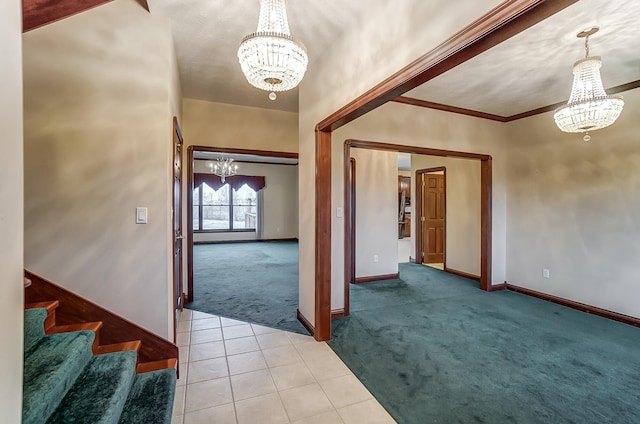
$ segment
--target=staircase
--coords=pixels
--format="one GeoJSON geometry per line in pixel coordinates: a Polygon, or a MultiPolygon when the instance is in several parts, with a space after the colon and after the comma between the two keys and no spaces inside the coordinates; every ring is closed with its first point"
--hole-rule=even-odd
{"type": "Polygon", "coordinates": [[[104,323],[99,321],[57,325],[56,310],[59,306],[58,299],[25,304],[24,320],[24,351],[23,424],[74,423],[170,424],[176,380],[175,360],[163,361],[171,367],[159,369],[158,363],[137,364],[141,344],[138,340],[100,345],[100,332],[104,323]]]}

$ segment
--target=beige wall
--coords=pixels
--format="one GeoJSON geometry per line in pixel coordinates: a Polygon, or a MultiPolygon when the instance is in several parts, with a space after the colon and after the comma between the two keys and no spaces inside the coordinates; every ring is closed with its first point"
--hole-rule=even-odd
{"type": "Polygon", "coordinates": [[[183,99],[183,133],[186,145],[206,146],[276,151],[281,152],[298,152],[298,113],[219,103],[191,99],[183,99]]]}
{"type": "Polygon", "coordinates": [[[625,109],[618,121],[610,127],[592,133],[592,141],[584,143],[580,134],[561,133],[554,124],[552,112],[510,123],[508,127],[510,136],[508,147],[508,235],[507,282],[640,318],[640,291],[638,265],[640,254],[640,152],[638,129],[638,121],[640,106],[640,89],[624,92],[625,109]],[[550,279],[542,278],[542,268],[550,269],[550,279]]]}
{"type": "MultiPolygon", "coordinates": [[[[413,154],[412,159],[412,174],[419,170],[444,166],[446,170],[446,232],[445,237],[446,267],[452,269],[480,276],[480,243],[481,229],[480,222],[481,204],[480,161],[463,159],[417,155],[413,154]]],[[[411,217],[411,257],[416,258],[415,243],[419,220],[415,212],[411,217]]],[[[412,184],[411,192],[412,200],[412,211],[417,211],[417,205],[416,184],[412,184]]]]}
{"type": "Polygon", "coordinates": [[[21,15],[21,2],[17,0],[0,2],[0,49],[2,53],[2,59],[0,63],[0,126],[3,130],[2,144],[2,153],[0,157],[0,200],[0,233],[4,239],[0,246],[0,288],[3,292],[0,296],[0,335],[3,347],[0,351],[0,362],[2,366],[0,385],[0,407],[3,422],[20,423],[22,415],[23,339],[23,218],[23,135],[21,33],[22,24],[21,15]]]}
{"type": "MultiPolygon", "coordinates": [[[[297,188],[297,179],[298,171],[297,166],[289,165],[245,163],[239,163],[239,174],[265,176],[266,185],[263,191],[263,222],[262,239],[273,239],[296,238],[298,233],[297,210],[298,197],[297,188]]],[[[256,240],[257,232],[239,232],[237,233],[194,233],[194,241],[256,240]]],[[[209,169],[207,165],[210,161],[196,160],[194,164],[194,171],[208,173],[209,169]]]]}
{"type": "MultiPolygon", "coordinates": [[[[440,0],[440,1],[383,2],[375,3],[357,22],[345,29],[345,33],[321,56],[313,60],[300,86],[299,99],[300,174],[299,179],[300,207],[300,310],[307,319],[314,324],[315,296],[315,137],[314,131],[316,124],[352,100],[423,54],[427,52],[498,4],[499,0],[477,2],[440,0]]],[[[341,145],[343,139],[334,138],[334,145],[341,145]]],[[[332,303],[335,299],[335,285],[332,291],[332,303]]],[[[333,210],[338,206],[334,196],[333,210]]],[[[331,267],[337,266],[334,259],[331,267]]],[[[334,303],[333,308],[340,307],[334,303]]],[[[455,128],[447,130],[453,132],[455,128]]]]}
{"type": "MultiPolygon", "coordinates": [[[[385,152],[363,149],[351,149],[351,155],[356,161],[356,277],[363,277],[396,273],[398,269],[398,260],[397,191],[398,187],[397,152],[385,152]],[[379,262],[373,262],[373,255],[378,255],[379,262]]],[[[344,211],[343,147],[335,143],[332,152],[332,231],[331,307],[335,310],[344,308],[344,213],[338,217],[338,207],[344,211]]]]}
{"type": "Polygon", "coordinates": [[[24,34],[25,122],[25,262],[27,268],[167,338],[172,325],[171,298],[171,187],[172,121],[180,91],[176,86],[172,37],[167,19],[150,15],[134,0],[118,0],[24,34]],[[135,224],[135,210],[137,206],[148,207],[149,224],[135,224]]]}
{"type": "Polygon", "coordinates": [[[398,202],[397,153],[362,149],[351,149],[351,155],[356,161],[356,277],[366,277],[398,273],[398,202]],[[378,256],[378,261],[374,261],[374,255],[378,256]]]}

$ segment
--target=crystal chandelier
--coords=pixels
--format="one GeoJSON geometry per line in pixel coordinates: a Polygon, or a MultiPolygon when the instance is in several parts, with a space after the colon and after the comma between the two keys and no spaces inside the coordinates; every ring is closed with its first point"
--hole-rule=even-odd
{"type": "Polygon", "coordinates": [[[291,36],[287,18],[285,0],[260,0],[260,12],[257,31],[248,35],[242,40],[238,52],[238,58],[243,72],[249,83],[262,90],[270,91],[269,98],[274,101],[277,97],[275,92],[290,90],[296,87],[302,79],[307,67],[308,59],[304,45],[291,36]]]}
{"type": "Polygon", "coordinates": [[[576,62],[573,67],[574,80],[570,97],[566,105],[556,110],[554,114],[555,121],[560,130],[573,133],[584,132],[584,141],[590,141],[589,131],[604,128],[614,123],[622,111],[624,104],[621,96],[608,96],[603,87],[600,74],[601,60],[600,56],[589,56],[589,47],[588,42],[589,36],[595,34],[600,28],[593,27],[576,34],[580,38],[585,38],[585,58],[576,62]]]}
{"type": "Polygon", "coordinates": [[[233,162],[234,160],[231,158],[218,158],[215,164],[211,162],[209,164],[210,172],[220,177],[223,184],[225,183],[226,177],[232,176],[236,174],[238,169],[238,165],[234,165],[233,162]]]}

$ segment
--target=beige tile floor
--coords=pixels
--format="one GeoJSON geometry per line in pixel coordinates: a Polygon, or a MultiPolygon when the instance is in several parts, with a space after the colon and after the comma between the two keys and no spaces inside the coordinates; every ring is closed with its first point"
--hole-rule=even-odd
{"type": "Polygon", "coordinates": [[[177,383],[172,424],[287,424],[378,424],[396,423],[391,417],[329,347],[325,342],[316,342],[312,337],[184,309],[179,325],[177,340],[180,350],[180,378],[177,383]]]}

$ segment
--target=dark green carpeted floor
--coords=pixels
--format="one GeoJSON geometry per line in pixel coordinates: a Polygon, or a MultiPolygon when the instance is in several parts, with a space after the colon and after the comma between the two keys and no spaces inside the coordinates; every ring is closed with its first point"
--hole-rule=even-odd
{"type": "Polygon", "coordinates": [[[640,329],[509,291],[489,293],[481,291],[475,282],[416,264],[400,264],[401,279],[360,285],[351,287],[351,316],[334,320],[331,346],[399,423],[423,424],[428,423],[640,423],[640,329]]]}
{"type": "Polygon", "coordinates": [[[194,289],[194,301],[185,305],[191,309],[212,314],[269,326],[285,330],[308,334],[302,325],[297,321],[296,312],[299,303],[298,288],[298,243],[294,241],[282,241],[280,242],[267,242],[194,245],[193,257],[194,289]]]}

